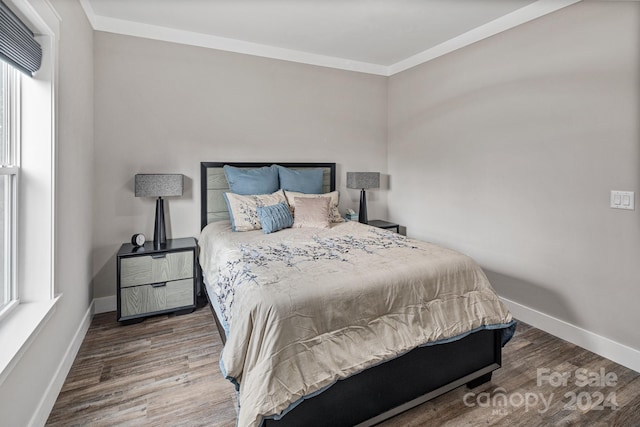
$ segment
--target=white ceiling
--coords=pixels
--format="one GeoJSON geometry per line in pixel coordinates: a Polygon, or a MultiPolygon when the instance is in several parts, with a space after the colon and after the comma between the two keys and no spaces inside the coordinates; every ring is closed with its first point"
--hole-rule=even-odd
{"type": "Polygon", "coordinates": [[[581,0],[263,0],[80,0],[94,29],[274,58],[388,76],[574,3],[581,0]]]}

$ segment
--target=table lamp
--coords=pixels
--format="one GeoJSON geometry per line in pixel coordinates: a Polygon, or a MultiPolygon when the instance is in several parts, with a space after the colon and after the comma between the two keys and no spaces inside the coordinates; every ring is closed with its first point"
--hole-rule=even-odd
{"type": "Polygon", "coordinates": [[[155,249],[160,249],[166,247],[166,236],[164,216],[164,201],[161,197],[176,196],[182,196],[184,178],[182,174],[135,174],[135,197],[157,197],[153,243],[155,249]]]}
{"type": "Polygon", "coordinates": [[[380,172],[347,172],[347,188],[356,189],[361,189],[359,213],[359,222],[364,224],[368,223],[365,189],[374,188],[379,188],[380,184],[380,172]]]}

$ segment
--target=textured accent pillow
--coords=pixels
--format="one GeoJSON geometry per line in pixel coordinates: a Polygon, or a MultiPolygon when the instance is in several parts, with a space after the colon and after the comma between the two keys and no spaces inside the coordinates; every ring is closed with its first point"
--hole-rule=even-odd
{"type": "Polygon", "coordinates": [[[280,203],[287,203],[284,193],[281,189],[271,194],[257,195],[241,195],[229,192],[224,193],[225,200],[228,208],[233,231],[247,231],[260,229],[262,226],[257,211],[257,206],[265,206],[274,205],[280,203]]]}
{"type": "Polygon", "coordinates": [[[311,198],[299,197],[294,198],[296,206],[296,212],[294,218],[293,228],[301,228],[305,227],[329,229],[330,227],[329,217],[331,197],[315,197],[311,198]]]}
{"type": "Polygon", "coordinates": [[[268,234],[282,229],[291,227],[294,221],[289,208],[286,202],[282,202],[275,205],[265,206],[258,206],[257,211],[258,217],[261,223],[262,229],[265,234],[268,234]]]}
{"type": "Polygon", "coordinates": [[[313,194],[321,193],[323,185],[323,169],[319,168],[297,170],[288,168],[278,165],[277,166],[280,184],[280,189],[287,191],[293,191],[302,193],[313,194]]]}
{"type": "Polygon", "coordinates": [[[295,198],[309,198],[330,197],[331,200],[330,205],[330,212],[329,216],[332,223],[343,222],[344,220],[341,216],[338,209],[339,199],[339,192],[337,191],[321,194],[307,194],[296,192],[289,191],[285,191],[285,194],[293,215],[296,215],[295,210],[296,206],[295,203],[295,198]]]}
{"type": "Polygon", "coordinates": [[[227,165],[223,165],[223,169],[230,188],[231,192],[236,194],[245,195],[271,194],[279,189],[278,168],[274,165],[266,167],[247,169],[243,169],[227,165]]]}

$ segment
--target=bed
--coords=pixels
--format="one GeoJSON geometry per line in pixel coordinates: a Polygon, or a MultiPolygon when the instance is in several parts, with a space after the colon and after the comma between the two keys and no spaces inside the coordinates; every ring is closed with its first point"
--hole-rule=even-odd
{"type": "MultiPolygon", "coordinates": [[[[220,361],[222,374],[237,386],[239,403],[238,426],[373,425],[461,385],[476,386],[491,379],[491,373],[501,365],[501,349],[515,329],[515,323],[493,291],[480,267],[470,258],[448,249],[411,239],[390,231],[352,222],[332,222],[328,228],[287,228],[265,235],[261,229],[237,232],[238,222],[231,221],[224,194],[230,191],[223,167],[227,165],[243,170],[262,168],[274,163],[240,163],[202,162],[201,167],[201,235],[199,241],[204,286],[224,347],[220,361]]],[[[293,170],[322,169],[322,194],[335,192],[335,163],[278,163],[281,167],[293,170]]],[[[296,212],[304,213],[301,197],[295,197],[296,212]]]]}

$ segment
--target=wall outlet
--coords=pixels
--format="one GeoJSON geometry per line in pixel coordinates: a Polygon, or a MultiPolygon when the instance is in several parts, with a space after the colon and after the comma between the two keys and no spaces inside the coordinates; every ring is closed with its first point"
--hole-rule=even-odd
{"type": "Polygon", "coordinates": [[[634,192],[630,191],[619,191],[611,190],[610,208],[620,209],[635,210],[635,201],[634,192]]]}

